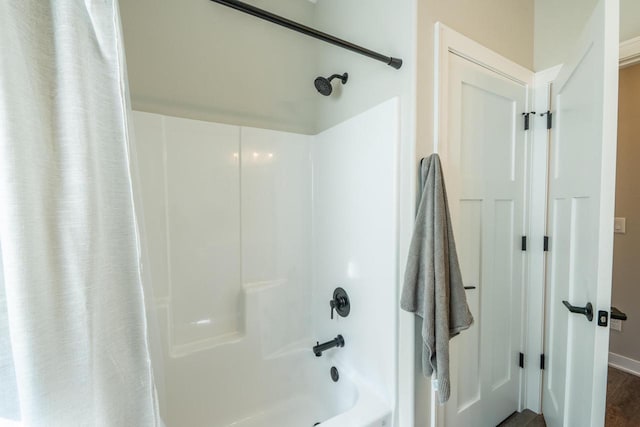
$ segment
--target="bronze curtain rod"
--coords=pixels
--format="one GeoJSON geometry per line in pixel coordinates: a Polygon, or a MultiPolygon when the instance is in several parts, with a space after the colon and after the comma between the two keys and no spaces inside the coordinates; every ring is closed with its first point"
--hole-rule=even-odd
{"type": "Polygon", "coordinates": [[[390,66],[396,69],[400,69],[403,63],[402,59],[386,56],[379,53],[354,44],[331,35],[317,30],[280,16],[237,0],[210,0],[229,7],[292,30],[337,46],[360,54],[385,63],[390,66]]]}

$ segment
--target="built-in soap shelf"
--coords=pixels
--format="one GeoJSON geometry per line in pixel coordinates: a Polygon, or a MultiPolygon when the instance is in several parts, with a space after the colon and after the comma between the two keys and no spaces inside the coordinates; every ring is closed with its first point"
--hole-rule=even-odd
{"type": "Polygon", "coordinates": [[[224,352],[232,346],[247,346],[252,347],[248,351],[264,359],[271,359],[285,356],[293,352],[300,351],[307,348],[311,338],[302,332],[303,328],[289,321],[286,310],[288,305],[284,303],[287,293],[287,282],[283,280],[268,281],[248,283],[242,286],[242,301],[244,320],[241,330],[183,344],[172,344],[170,327],[170,299],[156,300],[156,306],[161,324],[169,336],[169,357],[178,358],[204,351],[216,351],[224,352]],[[291,331],[293,327],[298,327],[298,331],[291,331]]]}

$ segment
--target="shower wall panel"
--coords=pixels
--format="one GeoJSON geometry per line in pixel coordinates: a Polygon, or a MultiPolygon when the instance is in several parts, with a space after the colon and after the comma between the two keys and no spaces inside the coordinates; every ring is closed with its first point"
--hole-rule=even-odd
{"type": "Polygon", "coordinates": [[[394,98],[318,135],[312,147],[313,169],[313,278],[314,330],[319,339],[324,340],[342,334],[346,342],[345,348],[326,353],[327,357],[334,358],[342,365],[347,366],[372,387],[393,408],[395,403],[397,319],[398,315],[397,260],[398,225],[397,221],[399,126],[398,98],[394,98]],[[351,311],[348,317],[330,319],[328,303],[336,286],[342,286],[350,296],[351,311]]]}
{"type": "Polygon", "coordinates": [[[310,137],[290,133],[243,127],[241,131],[242,278],[245,288],[269,290],[260,294],[260,332],[263,355],[268,356],[297,344],[306,346],[310,337],[311,261],[311,180],[310,137]],[[299,342],[307,338],[305,344],[299,342]]]}
{"type": "Polygon", "coordinates": [[[145,217],[145,238],[148,243],[151,273],[156,304],[166,310],[166,318],[160,326],[167,341],[167,353],[173,356],[181,356],[241,339],[249,328],[259,331],[255,336],[260,337],[262,354],[270,355],[294,345],[310,335],[310,268],[311,184],[310,137],[282,132],[225,125],[139,112],[133,112],[145,217]],[[255,298],[254,312],[248,317],[245,308],[249,297],[255,298]],[[245,324],[252,318],[253,325],[245,324]]]}
{"type": "Polygon", "coordinates": [[[165,302],[169,296],[169,267],[167,245],[167,234],[165,186],[165,173],[164,156],[165,150],[163,116],[134,111],[133,119],[135,127],[135,144],[139,179],[140,183],[140,197],[144,202],[144,219],[142,225],[149,255],[150,273],[153,285],[154,296],[157,301],[165,302]]]}
{"type": "Polygon", "coordinates": [[[239,287],[241,270],[240,259],[240,208],[239,195],[240,189],[238,152],[239,148],[239,131],[237,127],[197,121],[164,117],[167,214],[169,251],[172,342],[175,347],[220,336],[239,329],[240,314],[238,310],[239,287]]]}
{"type": "MultiPolygon", "coordinates": [[[[339,366],[342,379],[363,385],[379,399],[376,409],[388,419],[395,407],[398,298],[397,292],[399,103],[394,98],[314,137],[261,129],[230,126],[137,112],[134,118],[144,212],[145,240],[149,245],[150,265],[160,326],[164,341],[167,425],[225,425],[291,403],[309,376],[321,375],[331,385],[326,366],[339,366]],[[345,287],[352,301],[349,317],[330,319],[329,301],[336,286],[345,287]],[[319,360],[310,351],[316,341],[326,341],[340,334],[346,339],[346,347],[327,350],[319,360]]],[[[349,397],[333,406],[346,411],[356,403],[349,397]]],[[[309,399],[327,404],[326,397],[307,395],[309,399]]],[[[309,391],[319,387],[309,384],[309,391]]]]}

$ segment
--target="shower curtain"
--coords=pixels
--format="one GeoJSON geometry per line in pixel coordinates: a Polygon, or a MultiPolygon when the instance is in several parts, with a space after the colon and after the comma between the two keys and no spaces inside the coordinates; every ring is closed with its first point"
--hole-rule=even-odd
{"type": "Polygon", "coordinates": [[[0,222],[0,425],[43,426],[160,426],[145,314],[139,234],[135,218],[127,119],[129,110],[120,24],[116,0],[4,0],[0,1],[0,222]]]}

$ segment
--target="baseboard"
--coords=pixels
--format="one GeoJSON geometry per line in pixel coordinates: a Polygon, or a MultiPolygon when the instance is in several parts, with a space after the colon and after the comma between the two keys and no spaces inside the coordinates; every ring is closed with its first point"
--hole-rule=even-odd
{"type": "Polygon", "coordinates": [[[609,360],[608,364],[612,367],[620,370],[640,377],[640,361],[639,361],[623,356],[610,352],[609,355],[609,360]]]}

